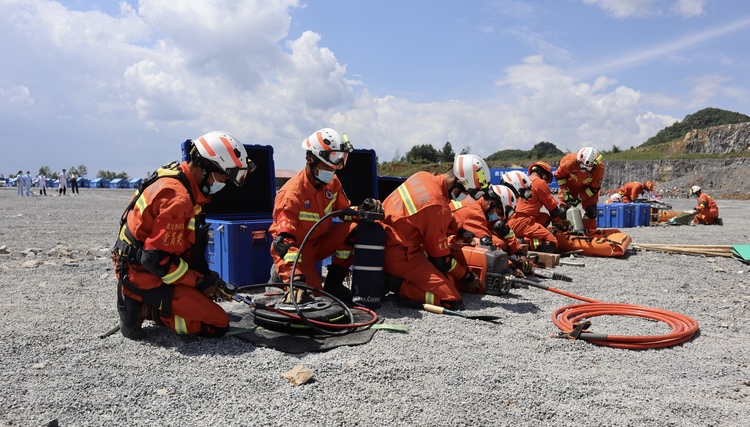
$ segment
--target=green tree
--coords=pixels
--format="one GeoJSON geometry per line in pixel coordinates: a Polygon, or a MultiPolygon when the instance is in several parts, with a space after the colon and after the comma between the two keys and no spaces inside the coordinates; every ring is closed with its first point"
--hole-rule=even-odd
{"type": "Polygon", "coordinates": [[[99,170],[97,174],[97,178],[102,178],[106,179],[111,180],[118,178],[124,179],[125,180],[129,180],[128,174],[125,172],[117,173],[110,171],[99,170]]]}
{"type": "Polygon", "coordinates": [[[83,164],[76,166],[69,168],[69,170],[75,170],[78,174],[81,177],[85,177],[87,174],[87,167],[83,164]]]}
{"type": "Polygon", "coordinates": [[[452,147],[450,142],[446,142],[440,153],[440,161],[441,163],[445,163],[452,162],[454,157],[455,157],[455,153],[452,147]]]}
{"type": "Polygon", "coordinates": [[[38,174],[41,174],[49,178],[50,176],[51,178],[53,173],[49,167],[50,166],[43,166],[39,168],[39,170],[38,174]]]}
{"type": "Polygon", "coordinates": [[[703,129],[710,127],[737,123],[750,122],[750,116],[743,114],[715,108],[706,108],[693,114],[687,115],[683,120],[661,130],[654,136],[650,138],[640,146],[646,146],[659,144],[673,141],[684,137],[688,131],[703,129]]]}
{"type": "Polygon", "coordinates": [[[428,144],[423,144],[421,145],[416,145],[409,150],[406,154],[406,161],[410,163],[439,163],[440,155],[436,149],[432,145],[428,144]]]}

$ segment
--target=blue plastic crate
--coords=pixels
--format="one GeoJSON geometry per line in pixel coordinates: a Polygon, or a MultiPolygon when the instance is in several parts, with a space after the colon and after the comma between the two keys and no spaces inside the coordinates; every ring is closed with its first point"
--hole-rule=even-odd
{"type": "Polygon", "coordinates": [[[633,226],[650,226],[651,218],[651,205],[646,203],[634,203],[631,205],[635,207],[635,212],[633,226]]]}
{"type": "Polygon", "coordinates": [[[599,203],[601,204],[597,204],[597,215],[596,219],[598,228],[610,228],[610,223],[606,208],[607,204],[599,203]]]}
{"type": "Polygon", "coordinates": [[[633,226],[633,219],[634,209],[627,204],[623,203],[611,203],[605,205],[605,214],[609,223],[608,228],[628,228],[633,226]]]}
{"type": "Polygon", "coordinates": [[[270,253],[271,238],[268,230],[272,222],[272,219],[244,219],[228,218],[222,219],[209,217],[208,245],[206,251],[207,260],[210,269],[219,273],[223,280],[239,286],[245,286],[253,284],[267,283],[270,277],[270,270],[273,263],[270,253]]]}

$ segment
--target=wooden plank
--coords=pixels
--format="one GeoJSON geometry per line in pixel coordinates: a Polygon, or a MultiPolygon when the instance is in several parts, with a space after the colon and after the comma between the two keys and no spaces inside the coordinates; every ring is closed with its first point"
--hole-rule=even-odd
{"type": "Polygon", "coordinates": [[[558,265],[560,260],[560,254],[542,252],[532,251],[527,251],[527,257],[536,256],[538,260],[538,263],[543,264],[545,268],[550,268],[554,267],[558,265]]]}

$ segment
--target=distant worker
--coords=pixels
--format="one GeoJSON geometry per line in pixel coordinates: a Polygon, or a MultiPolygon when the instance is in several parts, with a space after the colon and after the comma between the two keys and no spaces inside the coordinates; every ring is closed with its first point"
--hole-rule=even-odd
{"type": "Polygon", "coordinates": [[[641,197],[644,192],[650,192],[654,190],[654,185],[652,181],[647,181],[642,183],[637,181],[627,183],[619,189],[618,189],[616,194],[620,195],[623,203],[630,203],[637,199],[641,197]]]}
{"type": "Polygon", "coordinates": [[[597,227],[596,221],[598,196],[605,170],[602,157],[597,150],[592,147],[581,148],[577,153],[569,153],[562,158],[559,166],[554,174],[560,187],[558,197],[563,207],[567,208],[574,207],[580,204],[584,211],[583,218],[583,227],[592,231],[597,227]]]}
{"type": "Polygon", "coordinates": [[[78,188],[78,179],[79,177],[77,173],[74,169],[71,169],[70,173],[68,177],[70,182],[71,190],[71,195],[76,196],[74,195],[80,194],[78,188]]]}
{"type": "Polygon", "coordinates": [[[620,193],[616,192],[611,195],[611,196],[604,202],[608,204],[611,203],[622,203],[623,201],[622,195],[620,193]]]}
{"type": "Polygon", "coordinates": [[[46,176],[41,172],[40,172],[36,179],[37,181],[37,185],[39,189],[39,193],[40,197],[42,195],[47,196],[46,191],[46,176]]]}
{"type": "Polygon", "coordinates": [[[457,229],[450,207],[451,200],[457,200],[468,196],[476,200],[485,197],[489,191],[490,169],[481,157],[469,154],[455,156],[451,171],[436,175],[424,171],[416,172],[386,198],[383,204],[385,215],[383,222],[386,233],[386,241],[384,270],[387,275],[390,289],[400,297],[419,302],[437,305],[456,310],[464,309],[459,287],[469,292],[479,289],[481,285],[479,277],[457,262],[453,257],[448,245],[448,230],[457,229]]]}
{"type": "MultiPolygon", "coordinates": [[[[272,215],[273,222],[269,230],[273,242],[270,249],[275,271],[283,283],[300,281],[314,289],[321,289],[346,303],[352,303],[352,291],[343,284],[354,261],[353,248],[357,223],[352,221],[334,222],[332,217],[319,224],[308,237],[303,247],[301,245],[306,236],[319,220],[331,212],[343,210],[351,207],[351,203],[344,192],[341,182],[336,175],[336,171],[343,169],[353,147],[346,136],[330,128],[322,128],[302,141],[301,147],[305,152],[305,168],[284,184],[276,196],[272,215]],[[324,282],[318,272],[316,264],[332,256],[324,282]]],[[[381,211],[383,205],[377,200],[367,199],[359,208],[365,210],[381,211]]],[[[293,295],[297,302],[305,302],[301,299],[307,294],[301,289],[293,295]]],[[[291,296],[287,295],[285,302],[291,302],[291,296]]]]}
{"type": "Polygon", "coordinates": [[[552,182],[553,176],[551,167],[545,161],[538,161],[531,164],[528,168],[528,176],[531,182],[531,197],[527,199],[520,199],[515,208],[515,213],[509,220],[508,224],[517,237],[523,238],[534,251],[553,253],[557,251],[557,238],[546,228],[551,221],[560,222],[565,216],[565,210],[559,206],[557,201],[552,194],[548,184],[552,182]],[[542,212],[542,207],[546,208],[548,213],[542,212]]]}
{"type": "Polygon", "coordinates": [[[694,208],[699,213],[695,216],[694,223],[699,224],[712,225],[710,224],[723,225],[723,220],[719,216],[719,210],[715,201],[708,195],[701,191],[701,187],[697,185],[693,185],[689,191],[689,195],[697,198],[698,205],[694,208]]]}
{"type": "Polygon", "coordinates": [[[16,176],[17,192],[17,196],[22,196],[24,195],[25,185],[25,178],[22,170],[19,170],[16,176]]]}
{"type": "Polygon", "coordinates": [[[228,297],[237,289],[222,280],[217,273],[210,270],[205,255],[207,228],[203,206],[211,201],[212,196],[226,187],[229,182],[241,187],[248,173],[256,169],[242,144],[230,133],[214,131],[190,141],[190,160],[163,166],[143,183],[144,189],[137,191],[122,216],[120,232],[113,251],[116,276],[118,280],[117,307],[120,318],[120,329],[124,337],[132,339],[145,338],[145,332],[141,327],[143,320],[152,320],[173,329],[177,334],[204,337],[222,337],[229,329],[229,316],[214,300],[228,297]]]}
{"type": "Polygon", "coordinates": [[[62,196],[66,195],[66,191],[68,183],[68,177],[67,179],[66,169],[62,169],[62,172],[58,174],[59,187],[58,191],[58,195],[62,196]]]}
{"type": "Polygon", "coordinates": [[[27,197],[31,197],[33,194],[31,190],[32,185],[34,180],[31,174],[30,175],[30,171],[26,171],[25,178],[25,192],[27,197]]]}

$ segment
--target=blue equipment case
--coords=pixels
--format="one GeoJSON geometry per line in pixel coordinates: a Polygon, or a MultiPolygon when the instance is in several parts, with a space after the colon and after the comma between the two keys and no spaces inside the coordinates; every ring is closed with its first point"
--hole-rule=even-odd
{"type": "MultiPolygon", "coordinates": [[[[276,194],[273,149],[270,145],[245,145],[246,152],[255,165],[257,170],[248,175],[243,186],[227,185],[222,191],[212,196],[212,200],[204,208],[209,226],[206,254],[209,268],[219,273],[222,279],[238,286],[243,286],[268,282],[272,263],[270,252],[271,239],[268,230],[272,222],[273,205],[276,194]]],[[[181,144],[182,161],[190,161],[189,145],[187,140],[181,144]]]]}
{"type": "Polygon", "coordinates": [[[610,223],[609,218],[607,214],[608,212],[606,209],[607,204],[599,203],[597,206],[597,218],[596,216],[597,224],[597,228],[610,228],[610,223]]]}
{"type": "Polygon", "coordinates": [[[206,252],[207,261],[210,269],[219,273],[221,278],[238,286],[244,286],[268,282],[272,263],[270,252],[271,239],[268,230],[272,222],[272,219],[239,219],[232,217],[224,219],[216,217],[209,217],[208,244],[206,252]]]}
{"type": "Polygon", "coordinates": [[[650,226],[651,218],[651,205],[647,203],[631,203],[635,208],[635,212],[633,224],[635,226],[650,226]]]}

